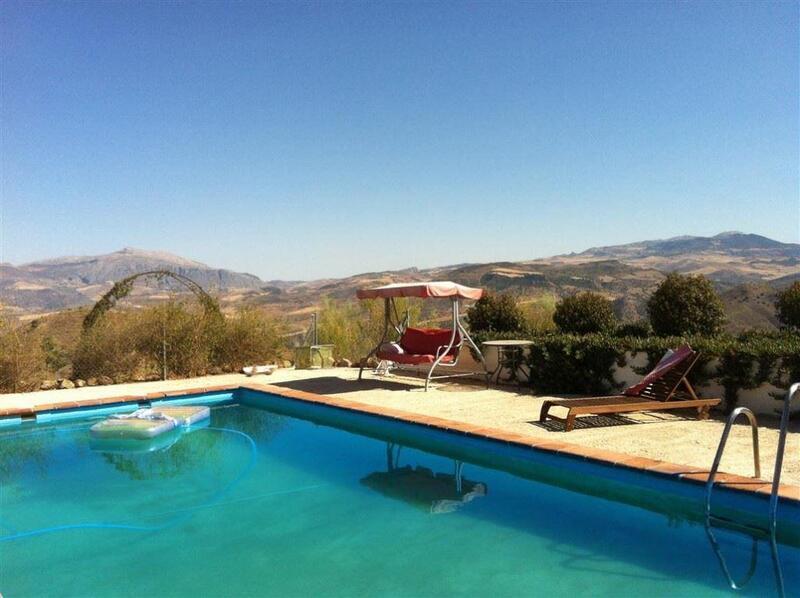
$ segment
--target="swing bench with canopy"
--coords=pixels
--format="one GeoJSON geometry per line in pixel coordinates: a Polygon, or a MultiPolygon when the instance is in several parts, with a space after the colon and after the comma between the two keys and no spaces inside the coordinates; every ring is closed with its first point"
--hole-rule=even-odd
{"type": "Polygon", "coordinates": [[[357,299],[384,299],[384,325],[381,340],[362,362],[357,379],[361,380],[366,360],[373,356],[381,360],[393,362],[398,365],[419,366],[430,364],[425,383],[426,392],[431,380],[448,378],[472,376],[476,374],[488,375],[484,357],[461,321],[460,304],[461,299],[478,300],[484,291],[447,281],[438,282],[396,283],[378,287],[357,290],[357,299]],[[451,328],[417,328],[409,326],[407,313],[402,319],[398,315],[395,299],[402,298],[449,299],[452,307],[451,328]],[[433,375],[437,367],[456,367],[461,349],[464,344],[471,348],[483,367],[483,372],[462,372],[444,375],[433,375]],[[397,340],[390,338],[396,335],[397,340]]]}

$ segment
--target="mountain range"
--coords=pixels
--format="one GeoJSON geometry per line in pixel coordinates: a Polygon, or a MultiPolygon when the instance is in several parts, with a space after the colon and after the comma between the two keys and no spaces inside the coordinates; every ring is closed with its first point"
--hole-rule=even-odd
{"type": "MultiPolygon", "coordinates": [[[[108,290],[114,282],[140,272],[167,270],[186,276],[210,291],[226,293],[235,289],[257,289],[266,284],[256,276],[224,269],[212,268],[202,263],[164,252],[148,251],[130,248],[125,248],[119,251],[99,256],[69,256],[39,261],[17,266],[0,263],[0,302],[9,310],[27,312],[51,311],[93,303],[108,290]]],[[[135,296],[146,299],[154,294],[161,295],[166,290],[174,288],[169,281],[149,282],[136,287],[135,296]]]]}
{"type": "MultiPolygon", "coordinates": [[[[784,243],[754,234],[727,232],[711,237],[686,236],[588,249],[582,252],[518,262],[499,262],[365,273],[343,278],[306,281],[264,281],[254,275],[221,269],[168,253],[126,248],[106,255],[56,258],[20,265],[0,264],[0,305],[6,313],[22,317],[92,304],[116,281],[139,272],[168,269],[188,277],[217,295],[226,310],[241,305],[256,305],[297,322],[303,321],[325,297],[340,299],[352,298],[357,287],[395,282],[443,279],[514,293],[523,301],[532,301],[543,296],[558,297],[582,290],[592,290],[613,298],[618,315],[625,320],[643,317],[645,300],[669,271],[703,274],[713,281],[729,309],[732,329],[775,326],[772,306],[776,290],[800,278],[800,244],[784,243]]],[[[128,302],[146,304],[181,292],[168,281],[148,281],[137,286],[128,302]]]]}

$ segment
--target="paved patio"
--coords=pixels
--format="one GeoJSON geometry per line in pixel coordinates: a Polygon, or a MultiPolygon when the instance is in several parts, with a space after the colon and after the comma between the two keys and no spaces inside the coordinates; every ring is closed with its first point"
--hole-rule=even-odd
{"type": "MultiPolygon", "coordinates": [[[[683,465],[710,468],[724,423],[718,416],[702,421],[675,413],[640,414],[585,418],[573,432],[565,433],[560,422],[538,423],[538,416],[542,402],[549,397],[535,396],[524,390],[520,392],[513,386],[487,389],[483,386],[461,383],[440,383],[426,393],[419,379],[395,376],[386,378],[365,374],[364,381],[356,381],[358,369],[337,368],[325,370],[304,370],[282,369],[269,376],[248,377],[236,374],[176,380],[0,395],[0,409],[18,408],[22,409],[119,396],[143,396],[150,393],[259,382],[285,388],[341,398],[353,402],[451,420],[540,439],[544,438],[683,465]]],[[[739,425],[732,432],[721,471],[752,477],[753,467],[749,426],[739,425]]],[[[770,480],[777,446],[777,418],[760,416],[759,420],[763,479],[770,480]]],[[[792,422],[788,439],[782,482],[800,487],[800,422],[792,422]]]]}

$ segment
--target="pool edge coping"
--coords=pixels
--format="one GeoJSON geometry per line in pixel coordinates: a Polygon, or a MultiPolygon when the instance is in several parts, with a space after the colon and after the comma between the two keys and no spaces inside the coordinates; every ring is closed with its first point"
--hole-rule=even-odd
{"type": "MultiPolygon", "coordinates": [[[[521,434],[438,417],[431,416],[288,388],[260,382],[248,382],[241,384],[206,386],[166,391],[152,392],[140,395],[127,395],[38,404],[28,407],[0,407],[0,418],[35,418],[36,413],[78,409],[96,406],[160,400],[190,395],[235,391],[245,389],[268,393],[286,398],[373,415],[475,437],[493,440],[546,452],[582,459],[607,466],[643,472],[703,485],[707,482],[709,470],[701,467],[681,465],[659,460],[585,446],[554,439],[544,438],[540,439],[521,434]]],[[[716,478],[718,486],[730,490],[763,496],[770,496],[772,483],[764,480],[719,471],[716,478]]],[[[800,486],[781,483],[778,493],[782,501],[790,501],[800,507],[800,486]]]]}

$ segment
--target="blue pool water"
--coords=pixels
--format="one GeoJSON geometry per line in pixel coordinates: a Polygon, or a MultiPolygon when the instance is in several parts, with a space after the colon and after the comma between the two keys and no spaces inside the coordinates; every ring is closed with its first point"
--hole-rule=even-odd
{"type": "MultiPolygon", "coordinates": [[[[731,593],[703,524],[694,516],[695,502],[626,492],[585,475],[569,474],[556,486],[545,468],[526,468],[511,455],[497,468],[487,466],[494,459],[479,443],[466,450],[449,450],[444,440],[378,422],[356,434],[351,415],[336,414],[344,430],[310,411],[305,419],[288,415],[302,409],[284,399],[260,400],[252,394],[238,403],[214,407],[209,424],[169,440],[175,443],[150,452],[116,452],[92,445],[87,429],[97,418],[10,427],[0,432],[0,592],[6,596],[439,596],[474,594],[518,595],[711,596],[731,593]]],[[[720,551],[735,578],[745,577],[753,556],[750,537],[717,528],[720,551]]],[[[769,543],[756,543],[756,565],[743,595],[776,595],[776,576],[769,543]]],[[[800,583],[800,550],[791,542],[776,546],[787,595],[800,583]]],[[[464,438],[455,438],[453,446],[466,445],[464,438]]]]}

